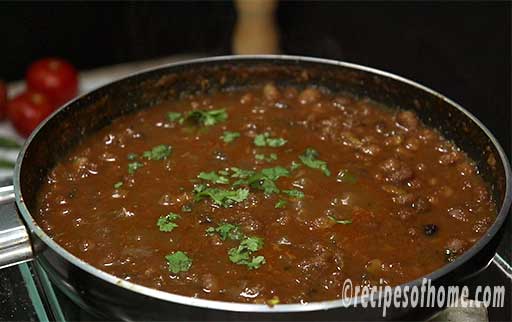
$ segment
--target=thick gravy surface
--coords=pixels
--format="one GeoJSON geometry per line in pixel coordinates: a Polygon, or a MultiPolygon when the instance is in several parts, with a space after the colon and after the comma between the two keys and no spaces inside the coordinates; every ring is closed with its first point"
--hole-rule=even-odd
{"type": "Polygon", "coordinates": [[[260,88],[222,92],[206,96],[194,96],[170,102],[117,119],[109,126],[87,138],[65,157],[49,175],[40,193],[37,220],[50,236],[72,253],[100,269],[130,281],[169,292],[218,300],[277,304],[317,301],[341,297],[343,281],[347,278],[360,285],[400,284],[434,271],[461,254],[483,235],[496,216],[495,206],[486,187],[471,160],[434,130],[424,127],[414,113],[383,107],[369,100],[324,92],[317,89],[281,88],[268,84],[260,88]]]}

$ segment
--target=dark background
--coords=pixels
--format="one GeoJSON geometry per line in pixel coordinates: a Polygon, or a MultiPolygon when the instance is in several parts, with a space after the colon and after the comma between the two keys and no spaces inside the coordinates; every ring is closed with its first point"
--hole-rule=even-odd
{"type": "MultiPolygon", "coordinates": [[[[386,70],[417,81],[446,95],[461,104],[483,121],[496,136],[510,157],[511,147],[511,2],[328,2],[282,2],[278,6],[276,17],[280,31],[280,45],[283,53],[323,57],[348,61],[386,70]]],[[[64,3],[12,3],[0,2],[0,77],[9,81],[21,79],[30,61],[46,56],[59,56],[68,59],[80,69],[86,69],[131,61],[155,58],[177,54],[221,55],[230,53],[232,31],[237,17],[232,2],[214,2],[86,3],[82,2],[64,3]]],[[[508,238],[501,246],[501,250],[510,261],[511,233],[508,226],[508,238]]]]}
{"type": "MultiPolygon", "coordinates": [[[[511,2],[431,2],[297,2],[281,1],[277,10],[281,47],[284,53],[324,57],[354,62],[389,71],[417,81],[437,90],[465,106],[490,127],[510,155],[511,19],[511,2]]],[[[0,78],[12,80],[21,79],[27,66],[31,61],[44,56],[61,56],[71,61],[81,70],[118,63],[186,53],[199,53],[207,55],[230,54],[232,32],[236,19],[236,13],[231,1],[218,2],[84,3],[0,3],[0,78]]]]}

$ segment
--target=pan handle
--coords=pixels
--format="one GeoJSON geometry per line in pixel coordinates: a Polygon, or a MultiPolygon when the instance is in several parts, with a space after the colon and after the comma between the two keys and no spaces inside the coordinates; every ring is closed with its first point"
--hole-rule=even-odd
{"type": "Polygon", "coordinates": [[[28,261],[33,260],[33,253],[28,231],[20,217],[18,215],[14,200],[14,190],[13,186],[0,187],[0,269],[28,261]]]}

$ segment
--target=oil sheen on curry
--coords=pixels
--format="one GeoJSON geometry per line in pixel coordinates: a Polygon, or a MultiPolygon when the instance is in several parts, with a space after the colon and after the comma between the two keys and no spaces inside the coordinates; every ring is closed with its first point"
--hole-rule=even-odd
{"type": "Polygon", "coordinates": [[[260,87],[192,96],[169,102],[116,119],[107,127],[86,138],[51,171],[39,195],[38,222],[53,239],[73,254],[100,269],[129,281],[172,293],[215,300],[256,303],[300,303],[341,298],[343,281],[348,278],[360,285],[397,285],[425,275],[452,261],[477,241],[494,221],[496,212],[491,196],[475,165],[465,154],[435,131],[424,126],[414,113],[380,105],[367,99],[332,93],[313,87],[299,89],[268,84],[260,87]]]}

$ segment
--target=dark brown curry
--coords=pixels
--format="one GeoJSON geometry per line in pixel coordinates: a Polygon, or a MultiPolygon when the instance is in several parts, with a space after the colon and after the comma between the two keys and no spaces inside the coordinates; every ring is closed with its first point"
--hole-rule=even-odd
{"type": "Polygon", "coordinates": [[[377,285],[381,282],[396,285],[428,274],[456,258],[482,236],[496,217],[495,206],[485,185],[472,161],[435,131],[423,126],[414,113],[387,108],[369,100],[331,93],[314,88],[300,90],[267,84],[262,88],[231,91],[201,96],[193,96],[170,102],[117,119],[109,126],[87,138],[54,168],[40,193],[38,221],[50,236],[72,253],[100,269],[130,281],[169,292],[218,300],[263,303],[297,303],[340,298],[343,281],[349,277],[356,284],[377,285]]]}

